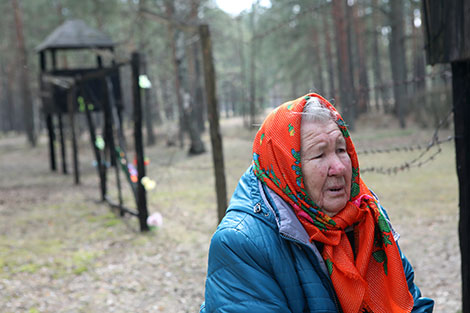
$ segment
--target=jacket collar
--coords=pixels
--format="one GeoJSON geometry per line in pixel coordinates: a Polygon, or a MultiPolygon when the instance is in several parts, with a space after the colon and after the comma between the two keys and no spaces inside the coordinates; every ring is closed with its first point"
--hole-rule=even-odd
{"type": "Polygon", "coordinates": [[[309,238],[307,233],[302,225],[296,216],[294,212],[286,202],[272,190],[261,182],[262,181],[258,180],[258,185],[260,192],[262,198],[267,207],[275,214],[280,234],[285,236],[296,240],[304,244],[309,244],[309,238]]]}
{"type": "Polygon", "coordinates": [[[321,268],[324,273],[327,273],[327,267],[316,245],[310,242],[308,234],[300,222],[288,203],[287,203],[271,189],[258,180],[258,188],[262,199],[268,209],[272,211],[277,223],[280,235],[289,240],[300,243],[311,249],[319,263],[321,268]]]}

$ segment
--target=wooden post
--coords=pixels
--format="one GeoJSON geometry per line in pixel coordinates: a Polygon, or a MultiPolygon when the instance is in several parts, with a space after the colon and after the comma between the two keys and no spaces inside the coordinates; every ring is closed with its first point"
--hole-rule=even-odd
{"type": "Polygon", "coordinates": [[[224,166],[223,145],[219,125],[219,117],[216,93],[216,85],[215,72],[213,64],[212,49],[209,26],[205,24],[199,26],[199,33],[201,41],[203,57],[206,97],[208,108],[208,115],[210,126],[210,133],[212,148],[212,153],[215,176],[215,183],[217,198],[217,206],[219,223],[225,215],[227,205],[226,186],[224,166]]]}
{"type": "Polygon", "coordinates": [[[92,147],[95,154],[95,158],[97,163],[97,171],[99,175],[100,181],[101,197],[101,201],[105,201],[107,192],[106,187],[106,170],[105,166],[102,161],[100,152],[96,145],[96,132],[94,123],[88,105],[89,102],[84,93],[83,83],[80,87],[82,91],[82,96],[85,102],[85,109],[86,117],[89,129],[92,147]]]}
{"type": "Polygon", "coordinates": [[[74,165],[74,180],[76,185],[80,183],[79,175],[78,154],[78,150],[76,138],[75,125],[75,119],[74,115],[75,111],[75,106],[74,106],[76,94],[76,89],[74,85],[67,91],[67,98],[68,110],[70,122],[70,126],[72,138],[73,163],[74,165]]]}
{"type": "Polygon", "coordinates": [[[136,194],[137,196],[136,201],[139,214],[140,230],[143,231],[148,231],[149,229],[147,222],[148,213],[147,208],[146,191],[141,182],[142,178],[145,176],[144,151],[142,133],[142,117],[141,94],[141,90],[139,84],[139,74],[140,60],[139,53],[135,52],[132,55],[132,80],[134,108],[133,114],[134,124],[134,135],[136,154],[137,162],[138,180],[136,186],[136,194]]]}
{"type": "MultiPolygon", "coordinates": [[[[105,118],[107,122],[107,135],[108,139],[107,144],[109,149],[111,164],[115,169],[117,187],[118,191],[118,196],[119,206],[122,207],[123,203],[121,188],[120,175],[120,168],[121,164],[119,164],[116,155],[116,146],[114,138],[114,131],[113,100],[114,94],[113,96],[112,89],[111,80],[109,76],[103,77],[104,98],[103,102],[104,106],[103,110],[106,117],[105,118]]],[[[124,211],[120,209],[120,215],[123,216],[124,215],[124,211]]]]}
{"type": "MultiPolygon", "coordinates": [[[[56,139],[53,121],[53,115],[50,111],[46,111],[45,115],[49,141],[49,145],[50,165],[51,171],[56,171],[55,145],[55,141],[56,139]]],[[[44,51],[41,51],[39,56],[40,60],[40,64],[39,83],[41,94],[45,92],[44,88],[44,84],[42,78],[43,73],[46,71],[47,67],[46,56],[44,51]]],[[[44,102],[45,97],[41,96],[42,101],[43,105],[44,110],[44,102]]],[[[51,107],[46,109],[51,110],[51,107]]]]}
{"type": "Polygon", "coordinates": [[[59,108],[57,108],[59,111],[57,114],[58,116],[59,132],[60,142],[61,152],[62,168],[62,172],[67,175],[67,170],[66,151],[65,139],[63,127],[62,113],[61,113],[59,108]]]}
{"type": "Polygon", "coordinates": [[[470,123],[467,122],[470,117],[470,59],[464,61],[452,62],[453,97],[455,132],[456,161],[459,184],[459,201],[460,207],[459,230],[461,257],[462,285],[462,313],[470,313],[470,215],[470,123]]]}
{"type": "Polygon", "coordinates": [[[50,160],[50,166],[52,171],[56,171],[55,147],[55,133],[53,123],[53,118],[52,114],[47,114],[46,117],[46,123],[48,131],[49,142],[50,160]]]}

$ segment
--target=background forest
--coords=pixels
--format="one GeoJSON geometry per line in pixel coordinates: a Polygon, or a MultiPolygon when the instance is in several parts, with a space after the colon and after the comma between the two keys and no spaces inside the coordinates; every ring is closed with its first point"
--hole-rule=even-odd
{"type": "MultiPolygon", "coordinates": [[[[460,255],[457,232],[458,216],[458,193],[452,123],[448,121],[452,104],[450,65],[426,65],[422,3],[418,0],[253,0],[252,6],[236,15],[220,10],[217,0],[2,0],[0,6],[0,152],[0,312],[197,312],[203,300],[209,243],[220,218],[214,173],[209,117],[210,102],[206,93],[202,39],[194,27],[206,23],[210,29],[223,150],[218,157],[225,161],[223,193],[230,197],[238,180],[251,162],[253,137],[269,109],[310,92],[317,92],[334,103],[350,126],[361,164],[361,176],[380,198],[401,238],[400,245],[415,269],[417,283],[424,295],[436,300],[435,313],[461,313],[460,255]],[[58,165],[55,173],[50,171],[48,135],[39,80],[41,63],[37,48],[60,24],[78,18],[88,26],[109,35],[115,44],[114,62],[129,62],[134,51],[141,53],[140,73],[146,74],[148,88],[141,90],[146,166],[146,175],[152,179],[154,187],[146,192],[149,214],[160,213],[163,221],[155,230],[140,233],[137,219],[110,209],[99,197],[100,182],[96,168],[108,166],[97,161],[93,152],[100,142],[91,140],[85,115],[76,113],[75,128],[66,114],[62,120],[55,117],[57,160],[71,162],[72,128],[76,130],[79,155],[80,184],[74,184],[71,175],[61,175],[65,167],[58,165]],[[59,138],[64,138],[66,150],[59,156],[59,138]]],[[[58,69],[95,68],[99,57],[109,66],[112,56],[97,49],[57,51],[55,61],[58,69]]],[[[131,67],[120,66],[124,136],[132,143],[134,116],[131,67]]],[[[117,165],[108,167],[108,195],[116,199],[117,165]]],[[[124,203],[132,207],[137,205],[129,183],[122,183],[124,203]]],[[[104,120],[99,112],[92,112],[98,135],[104,136],[104,120]]],[[[129,158],[136,157],[129,147],[129,158]]]]}
{"type": "MultiPolygon", "coordinates": [[[[423,34],[423,23],[419,0],[351,0],[347,1],[276,0],[253,3],[252,8],[235,17],[219,9],[214,1],[200,0],[171,1],[155,0],[89,0],[85,1],[59,0],[13,0],[0,3],[1,12],[8,12],[0,22],[0,53],[2,61],[0,71],[0,132],[31,130],[39,134],[43,128],[38,80],[39,59],[35,49],[54,29],[68,19],[80,18],[90,26],[109,34],[117,45],[116,52],[118,61],[129,59],[131,51],[137,50],[145,54],[145,70],[153,86],[145,97],[146,123],[149,127],[148,142],[154,142],[152,126],[168,122],[172,125],[179,125],[175,122],[186,111],[189,119],[198,121],[199,129],[204,128],[205,107],[198,37],[195,33],[175,26],[179,21],[192,24],[208,23],[211,27],[219,104],[222,116],[242,115],[247,126],[260,122],[263,116],[257,117],[262,110],[311,91],[317,92],[336,103],[352,126],[359,115],[366,113],[390,114],[396,117],[401,127],[406,127],[408,121],[424,126],[435,126],[450,108],[450,73],[445,66],[426,67],[423,34]],[[191,110],[183,110],[184,104],[191,110]]],[[[94,57],[84,52],[59,52],[58,68],[94,67],[94,57]]],[[[123,91],[129,105],[128,80],[122,79],[123,91]]],[[[128,106],[127,114],[133,113],[128,106]]]]}

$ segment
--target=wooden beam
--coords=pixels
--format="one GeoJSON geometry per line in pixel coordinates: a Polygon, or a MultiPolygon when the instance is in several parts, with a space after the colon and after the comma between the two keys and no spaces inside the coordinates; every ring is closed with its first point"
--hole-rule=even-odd
{"type": "Polygon", "coordinates": [[[456,160],[457,172],[459,184],[459,203],[460,207],[459,226],[459,233],[461,257],[462,287],[462,313],[470,313],[470,123],[467,122],[470,118],[470,60],[466,60],[452,63],[453,97],[455,133],[456,160]]]}

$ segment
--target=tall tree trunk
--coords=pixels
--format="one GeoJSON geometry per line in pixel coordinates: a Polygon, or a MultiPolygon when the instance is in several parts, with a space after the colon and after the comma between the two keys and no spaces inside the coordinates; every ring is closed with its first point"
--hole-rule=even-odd
{"type": "Polygon", "coordinates": [[[174,121],[175,117],[175,108],[172,102],[173,101],[168,101],[168,100],[172,99],[172,95],[173,96],[170,92],[171,87],[169,86],[171,85],[170,80],[166,75],[162,75],[159,79],[161,89],[161,93],[162,99],[168,99],[164,103],[164,108],[163,108],[165,115],[166,120],[174,121]]]}
{"type": "MultiPolygon", "coordinates": [[[[414,26],[414,11],[411,7],[410,14],[410,18],[412,30],[412,39],[413,69],[413,95],[414,101],[410,101],[415,107],[413,108],[416,113],[417,111],[420,117],[423,111],[427,109],[426,85],[425,74],[425,50],[423,46],[423,38],[419,29],[414,26]]],[[[438,117],[436,122],[439,122],[438,117]]]]}
{"type": "Polygon", "coordinates": [[[343,0],[344,4],[343,7],[345,10],[346,20],[345,29],[347,41],[347,49],[349,64],[349,77],[350,83],[352,90],[350,94],[351,98],[351,105],[353,109],[353,119],[357,118],[358,110],[358,89],[356,85],[357,83],[356,77],[357,67],[356,65],[357,63],[354,52],[354,47],[357,43],[354,42],[353,35],[353,21],[352,10],[347,0],[343,0]]]}
{"type": "Polygon", "coordinates": [[[203,72],[202,65],[200,49],[197,45],[193,45],[193,52],[195,57],[195,61],[196,77],[200,79],[196,79],[196,90],[195,99],[196,103],[195,112],[197,122],[198,130],[202,133],[206,130],[205,122],[207,119],[207,102],[205,97],[204,88],[203,72]]]}
{"type": "Polygon", "coordinates": [[[214,168],[216,193],[217,197],[217,202],[218,220],[221,221],[225,214],[227,204],[225,170],[222,137],[220,133],[218,108],[216,94],[216,81],[215,72],[213,64],[212,46],[209,29],[209,25],[200,25],[199,30],[203,54],[204,74],[208,106],[208,114],[210,126],[210,133],[212,148],[212,153],[214,168]]]}
{"type": "Polygon", "coordinates": [[[179,116],[179,123],[178,136],[180,147],[183,148],[184,146],[184,142],[185,120],[185,116],[183,104],[183,100],[181,92],[181,88],[180,71],[180,62],[177,57],[177,52],[176,33],[174,27],[171,22],[173,18],[174,14],[174,3],[170,0],[165,1],[166,12],[167,16],[170,21],[168,24],[168,34],[170,43],[171,55],[173,65],[174,81],[174,88],[175,92],[179,116]]]}
{"type": "Polygon", "coordinates": [[[325,37],[325,55],[327,62],[327,66],[328,70],[327,71],[329,86],[329,93],[327,98],[331,98],[336,99],[337,97],[336,92],[335,81],[335,77],[333,61],[333,55],[331,45],[331,40],[329,22],[326,14],[321,14],[322,18],[323,33],[325,37]]]}
{"type": "Polygon", "coordinates": [[[339,81],[340,95],[338,103],[339,103],[345,118],[349,125],[352,131],[354,128],[355,109],[354,106],[354,90],[351,75],[351,69],[348,51],[348,38],[345,21],[345,13],[344,6],[345,4],[343,0],[333,0],[332,13],[335,23],[336,39],[337,61],[339,81]]]}
{"type": "Polygon", "coordinates": [[[237,19],[237,28],[238,42],[239,42],[238,46],[238,50],[240,62],[240,70],[241,98],[240,96],[242,106],[241,109],[241,114],[242,114],[245,126],[246,126],[246,122],[247,104],[248,100],[246,97],[247,92],[246,91],[246,74],[245,57],[244,46],[245,46],[243,34],[241,27],[241,19],[240,15],[237,19]]]}
{"type": "Polygon", "coordinates": [[[381,64],[380,59],[379,40],[380,33],[379,16],[380,14],[378,0],[372,0],[372,5],[373,9],[372,16],[372,27],[373,31],[372,40],[373,59],[372,57],[373,65],[373,71],[375,88],[374,89],[375,103],[376,109],[382,107],[383,112],[387,112],[386,105],[387,107],[387,102],[383,85],[382,72],[381,64]]]}
{"type": "MultiPolygon", "coordinates": [[[[153,126],[154,108],[152,104],[151,88],[155,88],[153,87],[143,89],[143,95],[144,93],[143,102],[144,113],[145,119],[145,123],[147,136],[147,140],[146,142],[148,146],[152,146],[156,143],[156,139],[153,126]]],[[[141,74],[147,74],[148,72],[147,55],[141,52],[141,74]]]]}
{"type": "Polygon", "coordinates": [[[13,89],[15,81],[16,71],[16,67],[14,63],[12,63],[7,65],[6,75],[7,77],[5,92],[6,112],[7,121],[6,122],[6,130],[11,131],[16,130],[15,125],[16,116],[16,112],[14,104],[13,89]]]}
{"type": "MultiPolygon", "coordinates": [[[[153,146],[156,142],[156,138],[154,133],[153,120],[153,108],[151,96],[151,89],[149,88],[144,88],[143,91],[144,96],[142,100],[143,100],[143,105],[144,113],[147,138],[146,142],[148,146],[153,146]]],[[[147,42],[144,36],[145,19],[140,18],[138,22],[138,47],[141,54],[140,63],[140,73],[148,76],[148,57],[146,53],[147,42]]],[[[138,6],[141,11],[145,6],[147,0],[139,0],[138,6]]],[[[96,5],[99,5],[95,2],[99,0],[94,0],[96,5]]]]}
{"type": "Polygon", "coordinates": [[[369,107],[369,84],[367,72],[368,69],[366,61],[365,43],[364,36],[365,29],[364,24],[364,15],[359,13],[358,3],[357,2],[352,6],[353,16],[353,23],[356,41],[356,54],[358,62],[358,66],[356,67],[358,76],[357,78],[359,83],[358,88],[358,104],[357,108],[359,113],[363,113],[367,111],[369,107]]]}
{"type": "Polygon", "coordinates": [[[390,12],[389,19],[391,27],[391,40],[389,45],[390,51],[390,59],[392,72],[393,88],[395,104],[395,112],[398,118],[401,129],[406,127],[405,119],[406,113],[405,103],[407,96],[407,86],[405,82],[407,77],[405,46],[404,21],[403,16],[403,0],[395,0],[390,2],[391,9],[390,12]]]}
{"type": "MultiPolygon", "coordinates": [[[[93,0],[94,9],[94,13],[97,25],[97,28],[102,31],[103,29],[103,16],[102,5],[102,1],[98,0],[93,0]]],[[[140,5],[140,1],[143,1],[141,0],[139,1],[139,5],[140,5]]]]}
{"type": "MultiPolygon", "coordinates": [[[[197,103],[197,93],[198,83],[201,79],[198,75],[196,60],[198,56],[198,50],[197,48],[198,42],[194,42],[186,46],[187,68],[187,74],[186,76],[188,80],[187,84],[189,91],[189,99],[188,106],[185,108],[188,120],[188,129],[190,140],[190,144],[189,155],[195,155],[200,154],[205,152],[205,147],[201,137],[201,132],[198,126],[197,111],[202,107],[202,103],[197,103]]],[[[199,0],[191,0],[191,8],[188,19],[191,23],[196,24],[197,22],[197,16],[199,8],[199,0]]],[[[190,38],[197,35],[196,31],[188,33],[190,38]]]]}
{"type": "MultiPolygon", "coordinates": [[[[256,60],[257,46],[256,48],[258,42],[255,40],[251,40],[250,63],[250,119],[249,126],[250,128],[254,127],[255,122],[256,106],[256,60]]],[[[250,17],[250,25],[252,34],[255,34],[255,23],[256,5],[254,2],[252,5],[252,11],[250,17]]]]}
{"type": "Polygon", "coordinates": [[[11,0],[12,6],[13,6],[16,29],[17,42],[18,56],[20,61],[19,64],[21,69],[20,72],[20,78],[22,91],[21,92],[21,96],[23,104],[25,130],[27,134],[28,140],[31,146],[36,146],[36,135],[34,129],[34,113],[29,80],[29,73],[27,61],[27,57],[23,31],[22,11],[17,0],[11,0]]]}
{"type": "MultiPolygon", "coordinates": [[[[313,75],[313,81],[315,85],[315,89],[322,95],[326,92],[325,91],[323,76],[323,59],[320,52],[320,41],[318,37],[318,30],[313,26],[311,30],[310,30],[312,38],[311,46],[312,52],[311,60],[312,60],[314,64],[313,75]]],[[[315,22],[315,15],[313,19],[315,22]]]]}

